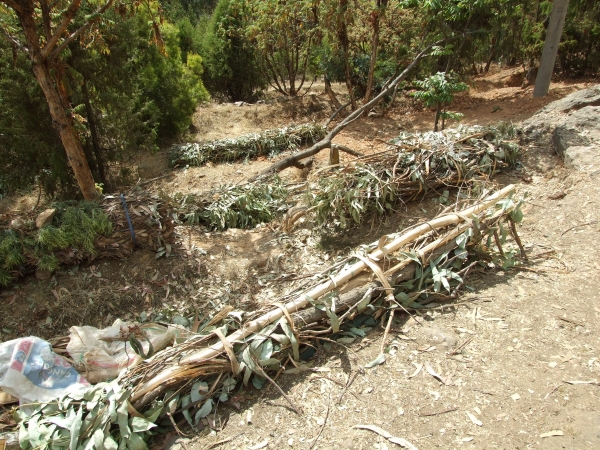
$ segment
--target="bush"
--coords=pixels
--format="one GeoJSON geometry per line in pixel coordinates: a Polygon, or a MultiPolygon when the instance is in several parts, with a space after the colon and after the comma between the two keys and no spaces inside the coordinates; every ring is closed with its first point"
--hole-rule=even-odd
{"type": "Polygon", "coordinates": [[[205,70],[203,78],[205,85],[212,94],[223,97],[231,101],[251,101],[255,100],[259,92],[267,86],[259,70],[254,48],[250,45],[244,35],[243,26],[245,12],[244,7],[244,2],[234,2],[230,0],[220,0],[217,5],[206,28],[202,45],[202,52],[205,70]]]}

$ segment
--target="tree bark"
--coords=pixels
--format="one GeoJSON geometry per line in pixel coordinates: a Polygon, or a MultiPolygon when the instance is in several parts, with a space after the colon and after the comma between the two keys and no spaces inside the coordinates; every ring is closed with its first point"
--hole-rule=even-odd
{"type": "Polygon", "coordinates": [[[62,21],[43,48],[39,47],[41,42],[35,17],[36,12],[33,1],[21,1],[17,4],[3,2],[13,9],[21,24],[26,42],[27,52],[31,60],[33,72],[47,101],[54,126],[58,132],[62,143],[65,149],[69,163],[73,171],[80,189],[85,199],[94,199],[97,194],[93,177],[82,147],[74,128],[73,118],[66,112],[69,105],[66,93],[62,87],[58,62],[48,57],[55,48],[59,39],[73,18],[80,5],[80,0],[73,0],[70,6],[62,15],[62,21]],[[51,76],[51,69],[55,69],[55,76],[51,76]]]}
{"type": "Polygon", "coordinates": [[[105,189],[108,189],[104,160],[100,143],[99,135],[97,129],[96,122],[85,78],[84,79],[82,85],[82,90],[84,102],[85,103],[87,119],[89,127],[92,146],[95,160],[100,180],[104,185],[105,189]]]}
{"type": "Polygon", "coordinates": [[[533,98],[543,97],[548,94],[549,88],[554,67],[560,41],[568,8],[569,0],[555,0],[554,2],[549,25],[547,32],[533,94],[533,98]]]}
{"type": "Polygon", "coordinates": [[[377,0],[377,10],[372,14],[373,30],[371,46],[371,53],[369,69],[366,90],[364,98],[364,103],[366,103],[370,100],[373,87],[374,77],[374,72],[377,58],[379,38],[380,20],[381,4],[381,0],[377,0]]]}
{"type": "Polygon", "coordinates": [[[85,199],[90,200],[94,199],[97,194],[95,187],[95,183],[86,157],[80,142],[75,132],[72,119],[63,106],[56,88],[53,84],[48,66],[45,61],[41,63],[34,61],[32,65],[33,71],[48,103],[54,126],[58,132],[62,143],[65,149],[69,163],[73,171],[80,189],[85,199]]]}
{"type": "Polygon", "coordinates": [[[347,13],[348,5],[348,0],[340,0],[339,5],[340,5],[339,12],[341,19],[338,25],[338,39],[343,50],[344,58],[344,63],[346,84],[353,110],[357,110],[357,106],[353,91],[353,86],[351,76],[351,71],[349,59],[349,41],[345,14],[347,13]]]}
{"type": "Polygon", "coordinates": [[[325,91],[333,105],[336,110],[336,111],[340,109],[342,105],[340,103],[332,89],[330,82],[327,76],[325,76],[325,91]]]}

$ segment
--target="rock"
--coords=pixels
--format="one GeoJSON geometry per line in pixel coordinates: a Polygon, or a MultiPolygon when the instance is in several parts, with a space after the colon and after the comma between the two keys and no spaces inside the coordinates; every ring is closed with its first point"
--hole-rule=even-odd
{"type": "Polygon", "coordinates": [[[568,147],[564,154],[563,158],[566,166],[580,171],[584,171],[588,170],[593,171],[600,166],[600,147],[597,145],[593,146],[576,146],[568,147]]]}
{"type": "Polygon", "coordinates": [[[581,171],[594,171],[600,169],[600,84],[596,86],[576,92],[560,100],[548,104],[535,115],[523,123],[523,130],[526,136],[533,140],[541,141],[547,136],[551,136],[552,145],[557,154],[562,157],[567,167],[581,171]]]}
{"type": "Polygon", "coordinates": [[[39,230],[40,229],[50,224],[56,212],[56,209],[52,208],[51,209],[47,209],[41,213],[40,213],[36,219],[36,226],[39,230]]]}

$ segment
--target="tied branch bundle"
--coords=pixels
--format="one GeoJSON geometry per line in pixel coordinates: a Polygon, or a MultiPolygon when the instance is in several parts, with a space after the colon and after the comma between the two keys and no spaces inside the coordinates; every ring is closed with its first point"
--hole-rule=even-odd
{"type": "Polygon", "coordinates": [[[284,151],[297,149],[301,145],[317,142],[325,136],[325,127],[312,123],[306,123],[281,128],[266,130],[259,133],[252,133],[233,138],[228,138],[211,141],[204,143],[196,143],[182,144],[173,146],[169,155],[169,163],[172,167],[185,165],[194,166],[201,166],[209,162],[214,163],[220,163],[242,161],[248,159],[254,159],[260,156],[272,157],[284,151]]]}
{"type": "MultiPolygon", "coordinates": [[[[515,197],[515,187],[511,185],[493,194],[475,201],[470,207],[445,214],[396,234],[386,235],[296,287],[269,308],[247,315],[228,307],[215,315],[201,331],[184,342],[160,351],[114,381],[95,385],[82,395],[72,395],[35,409],[34,414],[22,417],[22,446],[49,448],[56,442],[70,443],[71,448],[122,448],[143,448],[158,430],[184,419],[194,428],[222,403],[232,399],[238,387],[250,383],[259,389],[266,382],[275,384],[269,373],[286,370],[290,363],[300,366],[306,350],[314,345],[315,339],[326,337],[339,343],[348,343],[364,334],[380,320],[391,326],[395,311],[408,311],[427,308],[431,303],[455,299],[471,268],[480,261],[502,264],[515,256],[520,245],[515,226],[522,218],[519,201],[515,197]],[[39,435],[50,438],[41,443],[39,435]]],[[[372,365],[386,362],[383,351],[372,365]]],[[[301,411],[286,397],[296,411],[301,411]]]]}
{"type": "Polygon", "coordinates": [[[373,215],[391,212],[398,204],[416,200],[419,196],[436,195],[441,203],[448,203],[451,188],[463,188],[469,192],[476,186],[480,186],[498,171],[515,168],[519,155],[519,145],[515,142],[516,132],[512,125],[502,124],[494,127],[460,127],[442,132],[404,133],[392,141],[386,151],[358,158],[342,167],[332,166],[317,174],[319,178],[314,184],[309,195],[308,206],[315,213],[317,224],[335,223],[344,228],[349,220],[358,223],[371,219],[373,215]]]}
{"type": "Polygon", "coordinates": [[[19,277],[36,270],[54,271],[61,266],[66,266],[105,257],[123,257],[131,253],[136,245],[142,248],[157,250],[167,245],[167,241],[173,230],[173,224],[167,217],[167,209],[160,199],[145,192],[134,189],[124,195],[135,239],[134,243],[122,200],[117,196],[106,196],[99,202],[80,201],[58,202],[39,216],[49,212],[47,223],[36,225],[36,215],[32,213],[18,216],[4,216],[0,222],[0,286],[7,285],[19,277]]]}

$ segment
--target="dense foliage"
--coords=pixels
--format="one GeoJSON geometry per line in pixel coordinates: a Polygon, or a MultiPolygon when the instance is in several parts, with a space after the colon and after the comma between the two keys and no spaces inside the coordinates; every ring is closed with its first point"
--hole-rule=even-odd
{"type": "Polygon", "coordinates": [[[78,252],[83,258],[96,255],[97,251],[94,244],[96,237],[110,235],[112,231],[112,224],[99,206],[93,202],[87,202],[67,203],[63,202],[54,205],[56,212],[51,224],[37,230],[33,221],[24,221],[17,230],[10,228],[0,231],[0,287],[8,284],[14,279],[16,274],[31,267],[52,271],[57,269],[59,265],[59,259],[56,253],[61,251],[78,252]]]}
{"type": "MultiPolygon", "coordinates": [[[[165,21],[159,31],[142,15],[121,14],[118,9],[105,12],[101,43],[95,45],[75,40],[64,50],[60,68],[60,84],[66,92],[70,105],[69,112],[95,181],[108,189],[122,174],[118,164],[136,151],[153,151],[161,141],[174,138],[188,130],[193,112],[199,103],[210,98],[202,82],[202,58],[191,49],[182,50],[183,42],[179,28],[165,21]]],[[[57,132],[53,128],[46,100],[31,70],[31,64],[26,55],[5,39],[0,37],[0,182],[5,192],[33,185],[37,179],[50,194],[58,191],[71,195],[76,192],[73,175],[57,132]]],[[[0,25],[9,29],[18,37],[17,23],[6,14],[0,20],[0,25]]],[[[76,24],[94,10],[87,3],[73,20],[76,24]]]]}

